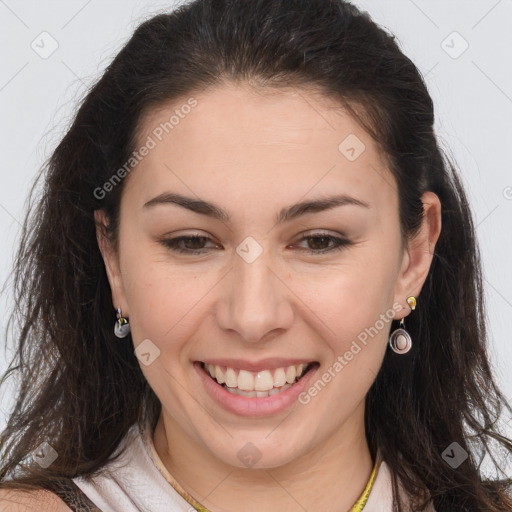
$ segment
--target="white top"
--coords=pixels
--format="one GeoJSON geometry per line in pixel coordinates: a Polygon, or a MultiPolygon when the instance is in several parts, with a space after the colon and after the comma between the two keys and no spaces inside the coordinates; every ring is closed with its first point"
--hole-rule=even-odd
{"type": "MultiPolygon", "coordinates": [[[[88,480],[81,476],[73,479],[76,485],[104,512],[191,512],[195,510],[171,485],[172,478],[156,452],[149,429],[142,430],[134,423],[116,452],[127,442],[129,445],[125,452],[115,461],[105,464],[103,473],[88,480]]],[[[383,460],[380,465],[367,502],[363,512],[392,512],[392,488],[390,470],[383,460]]],[[[427,511],[435,512],[433,507],[427,511]]]]}

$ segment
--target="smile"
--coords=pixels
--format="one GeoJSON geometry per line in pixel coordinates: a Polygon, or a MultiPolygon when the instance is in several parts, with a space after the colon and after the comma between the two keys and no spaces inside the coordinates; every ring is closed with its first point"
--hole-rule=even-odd
{"type": "Polygon", "coordinates": [[[231,359],[203,361],[195,361],[193,365],[206,394],[214,403],[226,411],[235,415],[255,418],[269,416],[283,412],[296,403],[301,392],[307,389],[321,365],[317,361],[289,360],[278,358],[272,358],[263,361],[253,362],[231,359]]]}
{"type": "Polygon", "coordinates": [[[204,370],[220,385],[229,392],[235,395],[253,398],[262,398],[272,396],[280,393],[290,388],[304,376],[314,363],[294,365],[272,369],[264,370],[256,372],[223,366],[203,363],[204,370]]]}

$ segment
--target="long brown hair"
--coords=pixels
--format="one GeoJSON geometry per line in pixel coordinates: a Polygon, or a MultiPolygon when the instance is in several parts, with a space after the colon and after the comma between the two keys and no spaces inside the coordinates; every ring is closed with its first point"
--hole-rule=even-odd
{"type": "MultiPolygon", "coordinates": [[[[110,288],[96,240],[94,210],[103,209],[109,220],[110,237],[116,242],[122,182],[106,195],[96,192],[118,172],[134,150],[140,119],[151,109],[226,81],[248,81],[260,87],[301,87],[318,89],[348,109],[377,141],[390,164],[397,183],[401,229],[405,238],[413,235],[421,223],[423,210],[420,198],[424,191],[433,190],[442,202],[442,230],[416,312],[408,318],[407,327],[415,343],[406,357],[388,351],[377,377],[366,398],[366,435],[373,455],[378,447],[392,472],[395,496],[398,478],[420,511],[430,494],[437,512],[471,511],[490,512],[512,510],[512,502],[504,490],[507,480],[485,480],[479,472],[483,453],[490,454],[498,471],[497,450],[490,442],[510,453],[512,442],[498,432],[497,421],[512,410],[495,384],[488,357],[481,270],[473,221],[458,172],[440,150],[433,130],[434,112],[431,98],[417,68],[400,50],[393,36],[348,2],[339,0],[195,0],[143,22],[84,99],[69,130],[42,169],[43,189],[41,198],[31,199],[14,268],[15,308],[8,325],[16,330],[17,351],[3,380],[16,374],[20,381],[17,399],[0,439],[2,488],[51,489],[55,478],[97,474],[135,421],[157,421],[161,405],[142,374],[131,343],[120,343],[113,333],[114,314],[110,288]],[[46,440],[59,455],[47,469],[26,463],[27,455],[46,440]],[[443,451],[455,441],[470,455],[456,470],[443,460],[443,451]]],[[[404,510],[397,499],[394,510],[404,510]]]]}

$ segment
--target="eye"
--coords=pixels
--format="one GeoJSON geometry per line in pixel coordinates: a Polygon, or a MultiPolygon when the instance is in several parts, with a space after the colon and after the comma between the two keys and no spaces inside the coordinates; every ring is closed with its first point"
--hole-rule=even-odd
{"type": "Polygon", "coordinates": [[[212,241],[210,237],[195,234],[193,235],[182,236],[178,237],[169,239],[162,239],[161,242],[164,246],[175,252],[187,254],[203,254],[209,251],[207,249],[203,249],[203,243],[208,241],[212,241]],[[183,248],[179,245],[181,242],[188,247],[183,248]]]}
{"type": "MultiPolygon", "coordinates": [[[[211,237],[195,234],[166,239],[162,239],[160,242],[169,249],[175,252],[183,254],[203,254],[208,252],[210,248],[205,248],[204,244],[212,241],[211,237]]],[[[322,232],[303,234],[299,241],[300,242],[306,241],[310,244],[313,240],[313,248],[305,248],[304,250],[311,254],[323,254],[328,252],[340,250],[352,244],[349,240],[331,235],[322,232]],[[329,246],[330,242],[334,245],[329,246]]],[[[213,248],[220,248],[215,243],[213,248]]]]}
{"type": "Polygon", "coordinates": [[[322,254],[333,251],[338,251],[353,243],[345,238],[338,237],[321,232],[317,232],[315,233],[309,233],[302,235],[299,241],[313,241],[313,249],[308,248],[304,249],[311,254],[322,254]],[[328,245],[331,241],[334,245],[329,247],[328,245]]]}

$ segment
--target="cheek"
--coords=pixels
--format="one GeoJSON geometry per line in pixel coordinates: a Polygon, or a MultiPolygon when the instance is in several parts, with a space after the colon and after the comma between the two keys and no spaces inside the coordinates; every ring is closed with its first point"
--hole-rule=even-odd
{"type": "MultiPolygon", "coordinates": [[[[191,336],[200,316],[205,314],[204,306],[207,302],[205,295],[215,284],[215,276],[206,271],[200,272],[192,265],[172,265],[163,252],[154,248],[141,246],[125,252],[123,279],[125,286],[125,292],[129,308],[132,333],[135,345],[147,338],[156,344],[163,353],[177,352],[185,342],[191,336]]],[[[172,361],[178,361],[175,356],[172,361]]]]}
{"type": "MultiPolygon", "coordinates": [[[[363,258],[361,252],[356,259],[332,274],[325,284],[316,288],[316,294],[311,293],[310,298],[313,310],[317,311],[323,322],[322,337],[329,349],[323,363],[323,369],[318,377],[328,384],[324,386],[330,390],[325,393],[333,398],[319,402],[319,407],[328,407],[334,403],[342,404],[333,417],[339,418],[363,399],[379,371],[387,346],[387,342],[392,320],[395,313],[393,306],[394,285],[396,278],[396,263],[393,255],[396,251],[377,258],[369,250],[363,258]]],[[[323,384],[319,383],[317,389],[323,389],[323,384]]]]}
{"type": "Polygon", "coordinates": [[[328,293],[322,296],[316,295],[315,308],[322,313],[322,319],[327,327],[322,329],[325,356],[321,361],[322,365],[316,378],[310,387],[304,400],[316,401],[318,415],[328,418],[329,425],[336,425],[346,420],[364,398],[375,379],[380,368],[387,348],[387,340],[394,312],[391,302],[392,290],[388,279],[377,276],[372,271],[371,276],[354,274],[339,277],[332,284],[328,293]],[[386,286],[390,290],[387,301],[383,291],[386,286]],[[368,279],[367,283],[362,283],[362,279],[368,279]]]}
{"type": "Polygon", "coordinates": [[[318,311],[327,326],[331,328],[331,337],[335,340],[339,340],[337,344],[342,348],[348,340],[356,338],[360,332],[371,326],[384,314],[388,311],[388,316],[392,314],[389,310],[392,306],[396,276],[395,265],[391,258],[375,258],[369,251],[367,255],[360,254],[351,261],[327,274],[322,281],[316,280],[310,280],[307,291],[309,302],[314,310],[318,311]]]}

